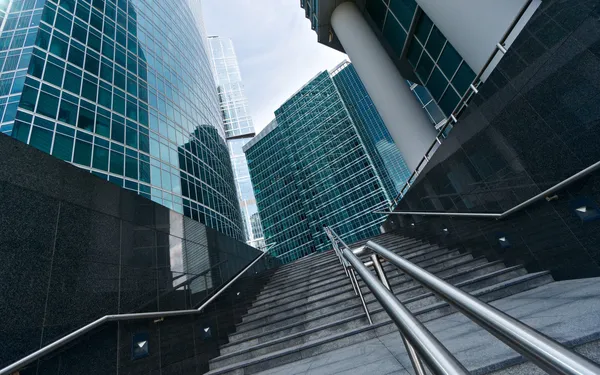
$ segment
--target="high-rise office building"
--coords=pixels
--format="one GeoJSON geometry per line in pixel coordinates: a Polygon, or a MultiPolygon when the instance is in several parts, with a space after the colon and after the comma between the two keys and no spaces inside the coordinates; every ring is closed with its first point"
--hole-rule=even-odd
{"type": "Polygon", "coordinates": [[[330,72],[321,72],[275,111],[276,119],[244,147],[261,217],[266,242],[273,243],[272,253],[286,263],[310,253],[329,249],[329,244],[323,225],[331,226],[348,241],[352,242],[379,233],[379,225],[385,217],[373,212],[386,206],[396,193],[397,187],[405,182],[410,173],[353,67],[347,61],[330,72]]]}
{"type": "Polygon", "coordinates": [[[421,108],[428,104],[413,100],[411,93],[416,87],[406,85],[406,80],[426,87],[443,114],[434,107],[428,114],[441,119],[454,115],[462,98],[476,93],[471,84],[477,76],[484,80],[499,59],[488,60],[498,47],[498,43],[510,28],[512,32],[499,50],[505,51],[533,12],[541,4],[541,0],[489,1],[474,0],[441,2],[433,0],[353,0],[349,1],[319,0],[313,1],[301,0],[301,5],[320,43],[346,53],[352,62],[395,142],[398,146],[411,171],[415,170],[436,136],[421,108]],[[513,31],[511,26],[516,18],[522,20],[513,31]]]}
{"type": "Polygon", "coordinates": [[[66,161],[206,224],[234,238],[243,239],[243,234],[234,181],[208,55],[197,2],[156,2],[121,0],[74,0],[64,1],[46,0],[28,1],[0,2],[4,14],[0,38],[0,55],[2,78],[0,94],[0,131],[66,161]]]}
{"type": "Polygon", "coordinates": [[[227,143],[231,158],[234,176],[247,243],[257,248],[265,248],[264,241],[260,227],[260,220],[245,155],[242,148],[255,135],[253,122],[248,109],[248,101],[245,95],[237,58],[231,39],[217,36],[210,36],[208,40],[211,51],[213,67],[220,103],[227,143]],[[256,215],[254,222],[251,218],[256,215]]]}

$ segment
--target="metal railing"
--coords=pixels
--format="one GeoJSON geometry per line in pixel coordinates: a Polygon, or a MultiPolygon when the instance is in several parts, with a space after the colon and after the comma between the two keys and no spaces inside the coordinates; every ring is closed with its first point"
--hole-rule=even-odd
{"type": "MultiPolygon", "coordinates": [[[[353,283],[360,292],[360,286],[355,275],[355,271],[359,274],[365,283],[400,330],[402,339],[416,374],[421,375],[428,375],[421,359],[422,357],[430,369],[437,375],[467,375],[468,371],[456,359],[406,307],[395,297],[388,282],[380,262],[375,253],[371,257],[371,261],[364,263],[354,254],[362,253],[363,247],[352,251],[331,228],[326,227],[325,230],[341,263],[350,274],[354,275],[353,283]],[[380,281],[368,270],[369,266],[373,267],[380,281]],[[343,245],[341,249],[338,244],[343,245]]],[[[368,311],[361,292],[360,297],[368,316],[368,311]]],[[[370,318],[369,323],[373,324],[370,318]]]]}
{"type": "Polygon", "coordinates": [[[10,375],[27,365],[32,363],[58,349],[98,327],[106,323],[110,322],[139,319],[161,318],[187,315],[200,314],[211,303],[252,267],[266,255],[269,251],[265,251],[256,258],[225,285],[217,291],[197,309],[141,313],[117,314],[104,316],[49,344],[4,368],[0,369],[0,375],[10,375]]]}
{"type": "Polygon", "coordinates": [[[516,212],[521,210],[542,199],[548,197],[552,194],[562,189],[566,186],[582,178],[599,169],[600,169],[600,161],[599,161],[582,170],[544,191],[509,209],[501,213],[479,213],[457,212],[416,211],[398,211],[394,212],[378,211],[374,211],[374,213],[384,214],[405,215],[436,216],[471,217],[475,217],[494,218],[498,220],[502,219],[516,212]]]}
{"type": "Polygon", "coordinates": [[[390,205],[390,211],[394,210],[398,203],[406,194],[442,142],[445,137],[446,131],[456,124],[461,113],[467,106],[472,96],[478,93],[478,88],[482,83],[481,78],[485,73],[496,57],[499,51],[503,56],[507,51],[505,44],[507,40],[534,0],[527,0],[500,40],[496,45],[490,56],[480,71],[476,76],[450,115],[446,123],[440,129],[434,141],[425,153],[425,154],[399,193],[393,200],[390,205]]]}
{"type": "MultiPolygon", "coordinates": [[[[358,251],[370,250],[375,256],[373,260],[380,256],[433,292],[484,329],[548,373],[564,375],[600,375],[600,366],[534,329],[455,287],[395,253],[372,241],[370,241],[358,251]]],[[[383,293],[384,285],[376,280],[351,250],[345,249],[342,254],[357,270],[367,285],[402,332],[434,374],[454,374],[469,373],[450,368],[456,359],[444,348],[440,348],[434,340],[419,340],[419,336],[411,331],[427,337],[428,332],[422,332],[427,328],[414,325],[417,321],[408,310],[406,310],[391,292],[383,293]]],[[[383,273],[383,268],[379,265],[377,273],[383,273]]],[[[385,281],[385,276],[379,278],[385,281]]]]}
{"type": "Polygon", "coordinates": [[[339,246],[340,243],[344,248],[349,248],[346,244],[334,231],[327,227],[324,227],[325,231],[332,244],[333,249],[339,260],[342,266],[352,285],[354,292],[360,299],[367,318],[370,324],[373,324],[371,316],[366,304],[363,294],[357,279],[355,271],[348,261],[343,257],[342,250],[339,246]]]}

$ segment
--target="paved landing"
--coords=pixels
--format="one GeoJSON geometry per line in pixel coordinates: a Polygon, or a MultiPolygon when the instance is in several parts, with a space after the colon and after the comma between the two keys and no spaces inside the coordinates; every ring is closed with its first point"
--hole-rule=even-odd
{"type": "MultiPolygon", "coordinates": [[[[600,278],[555,282],[509,297],[493,302],[492,305],[561,342],[571,346],[600,339],[600,278]]],[[[365,342],[312,357],[263,372],[260,374],[281,375],[308,375],[359,374],[379,375],[392,374],[407,375],[413,373],[408,356],[398,333],[391,333],[365,342]]],[[[453,314],[427,323],[428,328],[472,373],[482,373],[520,362],[520,355],[460,314],[453,314]]]]}

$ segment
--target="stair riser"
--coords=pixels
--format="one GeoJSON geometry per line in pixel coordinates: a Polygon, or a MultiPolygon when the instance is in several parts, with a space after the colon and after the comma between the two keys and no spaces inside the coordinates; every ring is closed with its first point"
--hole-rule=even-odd
{"type": "MultiPolygon", "coordinates": [[[[444,279],[456,273],[466,271],[473,267],[479,266],[489,263],[486,259],[481,258],[477,259],[468,259],[468,258],[463,261],[454,265],[451,267],[445,268],[434,266],[424,267],[427,271],[434,274],[439,277],[444,279]]],[[[390,284],[393,288],[408,281],[414,281],[410,276],[403,274],[390,275],[388,272],[386,275],[390,284]]],[[[359,276],[358,281],[362,291],[366,290],[366,286],[359,276]]]]}
{"type": "MultiPolygon", "coordinates": [[[[244,322],[237,327],[240,329],[245,330],[258,324],[263,324],[270,322],[277,321],[278,318],[274,318],[275,316],[280,317],[283,319],[287,318],[298,319],[290,316],[294,314],[302,314],[303,311],[307,311],[308,314],[312,314],[319,313],[319,311],[329,311],[337,305],[340,306],[341,303],[345,303],[349,301],[353,301],[360,302],[359,298],[353,295],[354,296],[349,297],[347,301],[339,302],[334,302],[327,300],[322,301],[320,309],[310,311],[305,306],[301,306],[296,309],[291,310],[276,314],[257,317],[250,315],[246,315],[244,318],[244,322]]],[[[485,263],[486,262],[483,258],[482,260],[472,261],[468,261],[460,265],[456,265],[457,271],[453,272],[450,269],[450,274],[479,265],[479,262],[485,263]]],[[[409,280],[408,276],[402,275],[390,280],[391,286],[398,282],[401,277],[403,281],[409,280]]],[[[361,279],[360,285],[366,288],[361,279]]],[[[447,272],[449,270],[445,269],[439,273],[447,272]]],[[[435,274],[435,271],[429,271],[435,274]]]]}
{"type": "MultiPolygon", "coordinates": [[[[313,265],[297,272],[293,272],[289,274],[277,272],[272,278],[271,281],[265,290],[278,289],[278,284],[294,283],[308,275],[325,274],[331,270],[341,266],[337,257],[314,265],[313,265]]],[[[427,259],[427,254],[442,249],[437,246],[425,244],[426,245],[420,244],[417,247],[403,248],[399,250],[391,247],[391,250],[405,257],[414,257],[420,255],[427,259]]],[[[367,255],[360,257],[365,261],[369,260],[367,255]]]]}
{"type": "Polygon", "coordinates": [[[288,314],[295,314],[304,311],[308,311],[317,308],[325,302],[328,303],[343,301],[356,297],[355,293],[351,287],[340,290],[336,290],[323,293],[318,297],[321,299],[315,300],[317,296],[313,296],[309,293],[305,294],[304,297],[286,305],[281,305],[275,308],[247,314],[243,319],[243,323],[247,316],[251,320],[262,318],[266,316],[275,314],[279,316],[283,315],[284,316],[288,314]]]}
{"type": "MultiPolygon", "coordinates": [[[[500,290],[491,292],[480,297],[483,301],[491,301],[509,295],[537,287],[551,281],[551,278],[541,277],[526,282],[508,287],[507,290],[500,290]]],[[[461,289],[467,292],[487,287],[525,274],[525,270],[521,268],[494,276],[489,278],[465,285],[461,289]]],[[[412,311],[415,312],[422,309],[426,306],[435,303],[444,302],[439,298],[433,295],[410,303],[405,302],[404,305],[412,311]]],[[[383,322],[389,318],[386,312],[382,310],[378,302],[374,302],[368,306],[372,314],[371,318],[376,323],[383,322]]],[[[347,329],[351,322],[345,322],[343,326],[347,327],[338,329],[334,327],[329,327],[320,331],[324,332],[323,335],[316,337],[309,335],[305,335],[310,338],[304,339],[294,338],[294,342],[299,340],[303,342],[307,342],[317,338],[341,332],[347,329]]],[[[446,306],[441,306],[438,311],[436,310],[419,315],[419,319],[429,320],[452,313],[452,309],[446,306]]],[[[293,342],[285,341],[288,343],[278,343],[277,346],[283,348],[295,345],[293,342]]],[[[269,350],[265,348],[261,353],[266,354],[269,350]]],[[[235,350],[242,350],[242,344],[235,350]]],[[[356,318],[354,325],[360,324],[356,318]]],[[[254,340],[253,343],[258,345],[258,340],[254,340]]],[[[268,339],[263,338],[262,342],[268,341],[268,339]]],[[[253,345],[248,345],[244,347],[250,347],[253,345]]],[[[362,321],[367,321],[363,318],[362,321]]]]}
{"type": "Polygon", "coordinates": [[[311,264],[305,268],[296,270],[291,270],[284,273],[279,273],[272,276],[272,281],[277,284],[284,283],[289,280],[298,279],[315,273],[324,269],[330,269],[337,265],[337,266],[341,266],[339,260],[337,257],[334,259],[329,259],[325,261],[319,263],[311,264]]]}
{"type": "MultiPolygon", "coordinates": [[[[338,265],[339,269],[337,271],[335,266],[329,269],[318,271],[318,273],[314,273],[310,279],[306,280],[306,278],[300,278],[293,280],[289,280],[283,283],[279,283],[273,280],[269,281],[269,286],[266,287],[257,298],[257,302],[262,303],[264,298],[273,297],[277,298],[282,294],[287,292],[290,290],[297,290],[298,286],[306,283],[323,282],[330,280],[333,272],[340,274],[345,274],[341,265],[338,265]]],[[[404,255],[407,259],[411,260],[415,253],[410,252],[406,255],[404,255]]],[[[419,250],[417,255],[421,255],[429,251],[424,250],[419,250]]],[[[392,265],[386,264],[387,268],[396,267],[392,265]]],[[[420,264],[418,260],[416,264],[420,264]]]]}
{"type": "Polygon", "coordinates": [[[248,366],[243,368],[243,372],[232,371],[219,373],[219,374],[236,375],[242,374],[246,375],[250,374],[254,374],[276,367],[327,352],[371,339],[376,337],[374,329],[358,334],[349,336],[339,340],[322,344],[314,347],[308,348],[298,352],[292,353],[248,366]]]}
{"type": "Polygon", "coordinates": [[[324,252],[317,254],[301,258],[298,260],[294,262],[283,265],[278,269],[283,270],[285,270],[291,268],[295,268],[304,264],[305,263],[314,261],[321,258],[322,257],[330,255],[334,252],[330,250],[331,251],[324,252]]]}
{"type": "Polygon", "coordinates": [[[301,286],[297,286],[296,288],[288,288],[280,293],[273,293],[265,296],[259,295],[259,296],[253,305],[257,307],[268,305],[273,302],[275,302],[282,298],[292,297],[296,294],[304,290],[311,290],[317,292],[329,285],[333,287],[337,287],[345,285],[347,283],[349,283],[348,278],[345,273],[335,277],[328,280],[323,280],[309,284],[307,283],[301,286]]]}
{"type": "Polygon", "coordinates": [[[308,329],[321,326],[329,323],[336,322],[342,319],[357,315],[364,314],[363,306],[359,303],[356,303],[349,308],[330,311],[330,313],[309,317],[302,315],[294,317],[268,325],[262,325],[254,328],[244,327],[242,332],[235,333],[229,336],[230,342],[238,342],[242,341],[246,338],[255,336],[264,333],[274,331],[280,329],[287,329],[287,326],[302,324],[308,329]]]}
{"type": "MultiPolygon", "coordinates": [[[[367,319],[363,314],[363,317],[355,319],[320,330],[309,333],[292,340],[286,340],[276,344],[263,348],[252,351],[252,356],[257,356],[257,353],[266,354],[270,352],[287,348],[298,344],[291,344],[294,342],[304,343],[347,331],[363,327],[369,324],[367,319]]],[[[306,327],[295,332],[291,332],[286,335],[278,337],[269,337],[268,340],[264,338],[246,341],[239,344],[224,348],[221,349],[221,355],[224,355],[251,348],[257,345],[291,335],[291,334],[306,331],[306,327]]]]}
{"type": "MultiPolygon", "coordinates": [[[[358,342],[396,331],[397,327],[391,322],[379,327],[317,345],[313,347],[302,350],[301,358],[303,359],[326,352],[348,346],[358,342]],[[372,332],[369,334],[364,334],[367,332],[372,332]]],[[[478,296],[480,300],[488,302],[544,285],[552,281],[551,275],[546,275],[478,296]]],[[[446,305],[438,307],[434,310],[417,314],[417,318],[422,322],[429,321],[456,312],[450,306],[446,305]]],[[[282,365],[278,358],[273,358],[244,368],[244,374],[255,373],[254,370],[259,369],[262,371],[282,365]]],[[[254,357],[260,355],[249,352],[237,356],[233,356],[229,359],[223,362],[215,361],[215,364],[211,364],[211,368],[215,368],[219,366],[240,362],[242,357],[246,360],[254,357]]],[[[371,315],[375,323],[389,321],[389,319],[384,311],[376,311],[371,315]]]]}
{"type": "Polygon", "coordinates": [[[350,298],[346,298],[341,301],[334,301],[328,300],[321,303],[317,307],[312,310],[308,309],[307,306],[301,306],[287,311],[259,317],[252,317],[252,320],[244,321],[239,326],[247,325],[245,328],[269,323],[279,322],[282,320],[287,320],[287,318],[298,315],[306,320],[336,311],[345,308],[356,305],[358,301],[358,297],[354,298],[350,298]]]}
{"type": "MultiPolygon", "coordinates": [[[[249,309],[248,314],[252,314],[260,312],[264,310],[271,310],[281,305],[292,303],[295,301],[303,300],[307,292],[306,290],[297,290],[292,296],[286,297],[280,295],[272,299],[272,303],[266,304],[263,303],[260,298],[255,302],[256,307],[249,309]]],[[[415,263],[422,267],[426,267],[433,262],[438,262],[446,258],[456,257],[460,253],[456,252],[440,255],[439,258],[416,261],[415,263]]],[[[320,299],[323,294],[338,287],[341,283],[336,283],[329,288],[327,288],[327,284],[325,283],[325,290],[321,291],[314,290],[309,292],[316,295],[314,299],[320,299]]],[[[344,285],[351,287],[350,281],[346,277],[346,282],[344,285]]],[[[396,266],[389,264],[391,268],[396,266]]],[[[414,259],[408,259],[412,261],[414,259]]],[[[302,302],[298,302],[299,305],[302,302]]]]}

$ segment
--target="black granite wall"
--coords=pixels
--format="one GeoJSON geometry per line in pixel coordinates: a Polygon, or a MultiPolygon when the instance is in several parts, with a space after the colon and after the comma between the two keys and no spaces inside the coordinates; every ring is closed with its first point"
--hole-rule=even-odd
{"type": "MultiPolygon", "coordinates": [[[[1,134],[0,139],[0,317],[0,368],[105,315],[132,312],[190,309],[198,306],[216,289],[228,281],[261,253],[252,247],[234,240],[197,222],[1,134]]],[[[201,315],[169,319],[163,322],[137,321],[107,324],[37,364],[28,367],[21,374],[56,374],[175,373],[186,364],[185,374],[207,369],[207,360],[218,353],[218,346],[270,274],[277,261],[267,256],[233,286],[231,291],[224,294],[201,315]],[[131,360],[132,334],[141,333],[149,334],[151,357],[136,361],[131,360]],[[213,327],[209,338],[203,330],[213,327]]]]}
{"type": "MultiPolygon", "coordinates": [[[[493,73],[472,101],[447,139],[397,209],[402,211],[503,212],[541,192],[600,160],[600,13],[598,0],[545,0],[493,73]]],[[[530,269],[551,269],[557,279],[600,276],[600,225],[598,204],[600,200],[600,173],[596,172],[560,192],[550,202],[543,200],[524,210],[499,221],[492,219],[471,219],[392,215],[385,225],[405,234],[477,249],[491,257],[504,259],[509,263],[523,263],[530,269]],[[576,208],[587,206],[587,213],[577,213],[576,208]]]]}

